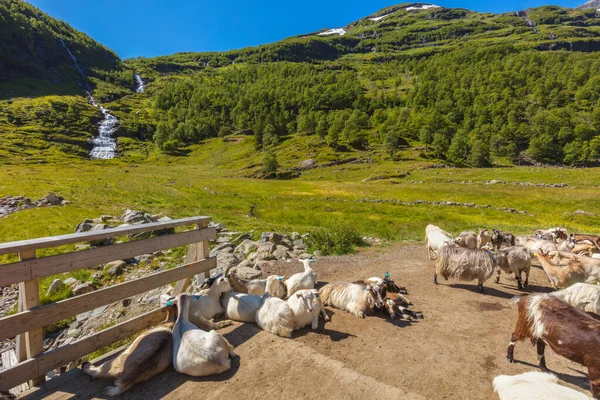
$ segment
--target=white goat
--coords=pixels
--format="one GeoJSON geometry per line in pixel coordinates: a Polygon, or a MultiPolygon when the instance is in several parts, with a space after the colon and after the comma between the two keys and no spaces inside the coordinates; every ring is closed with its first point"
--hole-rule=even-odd
{"type": "Polygon", "coordinates": [[[256,314],[256,323],[261,329],[279,336],[286,337],[291,337],[295,324],[292,311],[287,302],[271,295],[273,280],[267,282],[267,292],[262,296],[260,306],[256,314]]]}
{"type": "Polygon", "coordinates": [[[592,258],[563,251],[557,251],[549,254],[553,258],[553,262],[558,259],[560,265],[564,265],[565,260],[567,265],[575,263],[579,263],[583,268],[585,272],[586,276],[585,283],[600,283],[600,260],[592,258]]]}
{"type": "Polygon", "coordinates": [[[287,298],[291,297],[293,294],[299,290],[309,290],[314,288],[317,280],[317,276],[313,269],[310,267],[311,259],[304,259],[300,260],[304,266],[304,271],[293,275],[288,279],[284,283],[287,290],[287,298]]]}
{"type": "Polygon", "coordinates": [[[473,249],[477,248],[478,238],[476,234],[474,232],[470,231],[464,231],[460,233],[458,237],[454,239],[454,242],[461,247],[472,249],[473,249]]]}
{"type": "Polygon", "coordinates": [[[497,257],[497,265],[498,263],[497,275],[495,283],[499,283],[501,271],[503,271],[507,274],[514,273],[518,285],[518,289],[522,289],[523,285],[521,279],[521,273],[525,271],[526,279],[525,277],[524,287],[528,287],[528,282],[531,266],[531,253],[525,246],[514,246],[512,247],[506,248],[498,252],[497,257]]]}
{"type": "Polygon", "coordinates": [[[376,302],[375,296],[372,292],[373,285],[369,283],[365,285],[343,282],[330,283],[321,288],[319,291],[323,303],[348,312],[359,318],[365,318],[366,315],[372,312],[376,302]]]}
{"type": "Polygon", "coordinates": [[[443,247],[453,242],[452,238],[450,233],[443,231],[440,227],[430,224],[426,228],[426,237],[428,256],[430,260],[437,259],[437,252],[443,247]]]}
{"type": "Polygon", "coordinates": [[[228,279],[224,277],[218,277],[210,288],[202,291],[198,295],[191,297],[189,308],[189,318],[192,323],[198,326],[201,323],[199,319],[203,318],[208,320],[220,315],[225,311],[220,302],[220,298],[221,294],[232,290],[228,279]]]}
{"type": "Polygon", "coordinates": [[[330,319],[326,313],[318,292],[315,288],[310,290],[300,290],[296,292],[289,298],[287,302],[291,310],[295,324],[295,329],[299,329],[311,323],[311,329],[317,329],[319,315],[322,315],[325,321],[329,321],[330,319]]]}
{"type": "Polygon", "coordinates": [[[575,307],[583,310],[583,311],[600,315],[600,285],[581,283],[576,283],[566,288],[558,291],[550,293],[554,296],[575,307]]]}
{"type": "Polygon", "coordinates": [[[504,375],[496,376],[493,381],[494,390],[498,393],[500,400],[592,400],[585,394],[559,384],[558,379],[555,375],[549,373],[536,371],[533,371],[513,376],[504,375]]]}
{"type": "Polygon", "coordinates": [[[231,358],[235,356],[232,345],[220,334],[216,330],[205,331],[192,324],[188,319],[190,300],[193,296],[182,294],[177,297],[178,307],[178,317],[173,329],[173,365],[178,372],[193,376],[204,376],[222,373],[230,369],[231,365],[231,358]]]}
{"type": "MultiPolygon", "coordinates": [[[[224,293],[222,300],[222,304],[225,310],[225,314],[226,318],[237,321],[246,322],[256,322],[256,313],[260,307],[262,302],[262,295],[253,295],[235,292],[224,293]]],[[[271,275],[266,280],[272,290],[277,293],[282,286],[283,288],[282,277],[275,275],[271,275]]]]}

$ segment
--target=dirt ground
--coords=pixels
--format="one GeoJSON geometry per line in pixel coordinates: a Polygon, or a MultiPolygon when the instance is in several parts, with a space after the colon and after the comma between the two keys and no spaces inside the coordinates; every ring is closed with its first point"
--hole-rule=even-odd
{"type": "MultiPolygon", "coordinates": [[[[387,270],[398,284],[407,287],[415,309],[424,313],[425,319],[412,323],[391,320],[386,316],[371,316],[362,320],[339,310],[327,308],[333,319],[318,332],[305,329],[297,331],[292,340],[277,337],[261,331],[252,325],[237,324],[227,329],[226,337],[231,341],[240,357],[234,361],[232,370],[220,376],[201,378],[188,378],[170,370],[125,394],[121,398],[186,398],[231,398],[246,399],[263,398],[269,394],[275,398],[309,398],[362,399],[367,397],[405,399],[495,399],[491,379],[500,374],[512,375],[538,369],[535,349],[527,342],[518,343],[515,349],[516,364],[506,362],[506,350],[516,319],[516,308],[508,299],[519,293],[514,280],[503,275],[499,284],[493,284],[493,278],[486,283],[486,294],[479,294],[475,284],[441,280],[438,286],[433,284],[434,261],[428,260],[423,246],[394,245],[390,247],[367,249],[355,255],[338,257],[321,257],[314,266],[320,282],[348,281],[375,276],[382,276],[387,270]]],[[[557,355],[547,348],[546,353],[548,366],[560,379],[562,383],[589,394],[586,369],[557,355]]],[[[49,397],[56,398],[94,398],[107,382],[89,382],[88,378],[79,377],[66,383],[49,397]]],[[[540,267],[533,267],[528,291],[550,291],[549,282],[540,267]]],[[[265,273],[290,274],[301,270],[301,264],[281,262],[265,273]]]]}

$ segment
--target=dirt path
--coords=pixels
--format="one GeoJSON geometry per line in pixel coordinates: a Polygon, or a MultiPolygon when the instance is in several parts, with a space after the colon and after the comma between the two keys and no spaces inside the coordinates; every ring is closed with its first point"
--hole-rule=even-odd
{"type": "MultiPolygon", "coordinates": [[[[377,316],[359,319],[339,310],[329,309],[333,319],[321,332],[301,330],[290,340],[277,337],[261,331],[251,325],[239,325],[229,328],[227,335],[240,357],[230,372],[221,376],[202,379],[192,379],[169,371],[133,390],[122,398],[159,398],[186,399],[199,397],[211,399],[236,397],[240,399],[262,398],[269,393],[271,398],[309,398],[360,399],[371,397],[386,399],[495,399],[491,383],[494,376],[501,374],[516,374],[537,369],[535,349],[527,342],[517,344],[515,351],[517,364],[510,364],[505,360],[506,349],[516,318],[516,310],[509,300],[517,292],[515,281],[504,276],[498,285],[488,281],[485,295],[478,293],[475,285],[441,281],[439,287],[433,284],[433,262],[427,259],[423,247],[395,245],[385,249],[368,249],[356,255],[339,257],[322,257],[314,266],[320,281],[354,280],[374,276],[382,276],[387,270],[396,282],[408,288],[415,309],[424,312],[425,319],[414,323],[400,322],[377,316]]],[[[562,382],[587,393],[588,383],[585,369],[558,356],[547,349],[547,365],[558,375],[562,382]]],[[[107,382],[90,382],[86,377],[68,383],[52,398],[92,398],[107,382]]],[[[534,267],[530,281],[530,291],[549,291],[549,286],[542,269],[534,267]]],[[[281,262],[270,271],[289,275],[301,269],[300,263],[281,262]]]]}

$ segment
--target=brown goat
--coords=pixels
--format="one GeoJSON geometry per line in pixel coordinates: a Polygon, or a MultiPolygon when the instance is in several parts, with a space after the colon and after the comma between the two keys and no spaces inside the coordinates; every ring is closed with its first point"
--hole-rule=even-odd
{"type": "Polygon", "coordinates": [[[582,234],[572,234],[571,237],[577,242],[581,241],[588,240],[596,245],[596,247],[600,249],[600,236],[596,235],[582,234]]]}
{"type": "Polygon", "coordinates": [[[596,398],[600,398],[600,322],[585,313],[549,294],[536,294],[515,298],[518,308],[518,315],[516,325],[507,350],[507,358],[510,363],[514,362],[514,347],[516,342],[529,338],[533,345],[537,346],[539,366],[543,371],[548,371],[545,360],[544,351],[547,343],[557,354],[587,367],[592,394],[596,398]]]}
{"type": "Polygon", "coordinates": [[[177,317],[177,307],[173,305],[167,308],[168,316],[162,324],[139,335],[130,346],[117,357],[97,367],[89,363],[85,363],[82,367],[83,371],[93,378],[110,378],[115,379],[114,386],[108,386],[104,393],[112,397],[126,391],[136,384],[145,381],[167,369],[172,364],[173,354],[173,346],[172,329],[177,317]]]}
{"type": "Polygon", "coordinates": [[[410,321],[416,319],[424,319],[422,312],[409,310],[407,307],[413,304],[408,298],[400,294],[388,292],[384,301],[382,309],[389,314],[391,319],[393,319],[399,314],[401,319],[410,321]]]}

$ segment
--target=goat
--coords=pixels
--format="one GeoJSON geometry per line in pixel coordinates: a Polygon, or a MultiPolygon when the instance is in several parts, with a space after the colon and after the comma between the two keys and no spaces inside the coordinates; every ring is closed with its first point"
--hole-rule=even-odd
{"type": "Polygon", "coordinates": [[[493,233],[491,237],[491,241],[495,249],[500,249],[503,244],[510,246],[515,246],[515,236],[511,233],[504,232],[501,230],[493,229],[493,233]]]}
{"type": "Polygon", "coordinates": [[[536,230],[535,235],[536,237],[547,240],[555,241],[558,239],[566,240],[569,236],[567,229],[560,227],[555,227],[545,230],[536,230]]]}
{"type": "MultiPolygon", "coordinates": [[[[256,322],[256,313],[260,307],[262,302],[262,295],[253,295],[235,292],[224,293],[221,301],[224,308],[226,318],[237,321],[244,322],[256,322]]],[[[276,293],[278,294],[280,286],[283,286],[282,277],[276,275],[272,275],[267,278],[267,286],[276,293]]]]}
{"type": "MultiPolygon", "coordinates": [[[[230,369],[231,365],[231,358],[236,356],[230,343],[220,334],[216,330],[206,331],[191,323],[188,318],[189,313],[190,299],[195,296],[180,294],[177,298],[179,312],[177,320],[173,329],[173,364],[176,371],[192,376],[204,376],[221,373],[230,369]]],[[[200,318],[199,326],[204,327],[205,318],[200,318]]]]}
{"type": "Polygon", "coordinates": [[[287,290],[287,296],[288,298],[292,295],[299,290],[309,290],[314,288],[317,280],[317,275],[309,264],[315,260],[304,259],[300,260],[304,266],[304,271],[293,275],[288,279],[284,283],[287,290]]]}
{"type": "Polygon", "coordinates": [[[114,384],[105,388],[105,394],[111,397],[123,393],[136,384],[145,381],[167,369],[172,364],[173,346],[172,330],[177,314],[177,306],[169,306],[167,310],[167,318],[162,324],[139,335],[128,348],[115,358],[98,366],[85,362],[81,369],[92,378],[109,378],[114,379],[114,384]]]}
{"type": "Polygon", "coordinates": [[[499,283],[501,271],[503,271],[507,274],[513,272],[517,281],[518,289],[520,290],[528,286],[528,282],[531,266],[531,253],[525,246],[515,246],[513,247],[506,248],[497,254],[497,265],[498,263],[497,275],[495,283],[499,283]],[[525,271],[525,281],[523,286],[521,279],[521,273],[525,271]]]}
{"type": "Polygon", "coordinates": [[[594,244],[600,249],[600,236],[596,235],[582,234],[572,234],[571,236],[575,241],[580,242],[578,241],[588,240],[594,244]]]}
{"type": "Polygon", "coordinates": [[[383,309],[389,314],[391,319],[395,318],[398,313],[403,320],[409,320],[422,319],[424,318],[422,312],[414,311],[408,309],[407,307],[412,304],[409,299],[401,295],[394,293],[387,293],[387,296],[383,303],[383,309]]]}
{"type": "Polygon", "coordinates": [[[507,358],[510,363],[514,362],[514,347],[516,342],[529,338],[537,347],[539,366],[543,371],[548,371],[545,360],[544,353],[546,344],[550,346],[554,352],[572,361],[587,367],[592,393],[595,398],[600,398],[600,322],[550,294],[537,294],[513,299],[518,304],[518,315],[516,325],[507,350],[507,358]]]}
{"type": "Polygon", "coordinates": [[[374,293],[373,284],[367,284],[363,285],[346,282],[328,283],[320,289],[319,293],[324,304],[349,312],[359,318],[363,318],[372,312],[376,304],[377,293],[374,293]]]}
{"type": "Polygon", "coordinates": [[[481,249],[469,249],[458,247],[445,247],[440,250],[438,259],[436,263],[436,271],[434,275],[434,283],[438,284],[437,278],[439,274],[447,280],[450,277],[463,281],[469,281],[477,279],[480,292],[484,293],[483,283],[489,279],[493,274],[496,264],[496,258],[491,252],[481,249]]]}
{"type": "Polygon", "coordinates": [[[513,376],[503,375],[496,376],[493,381],[494,391],[498,393],[500,400],[591,400],[588,396],[575,390],[559,384],[558,379],[554,374],[536,371],[531,371],[522,374],[513,376]]]}
{"type": "Polygon", "coordinates": [[[595,285],[583,283],[575,283],[567,288],[551,293],[554,296],[571,305],[580,309],[585,312],[600,315],[600,285],[595,285]]]}
{"type": "Polygon", "coordinates": [[[295,325],[292,310],[286,301],[273,296],[270,294],[273,290],[272,285],[274,284],[273,280],[269,280],[267,283],[266,293],[262,296],[260,306],[256,313],[256,324],[263,330],[279,336],[290,338],[295,327],[295,325]]]}
{"type": "Polygon", "coordinates": [[[295,329],[299,329],[309,324],[313,330],[318,328],[318,321],[319,315],[322,315],[325,321],[331,321],[325,310],[319,294],[315,288],[310,290],[300,290],[294,293],[287,301],[292,313],[295,324],[295,329]]]}
{"type": "Polygon", "coordinates": [[[593,257],[597,249],[597,246],[593,244],[586,241],[582,242],[580,242],[575,244],[571,250],[571,252],[575,254],[582,255],[590,257],[593,257]]]}
{"type": "MultiPolygon", "coordinates": [[[[232,289],[228,279],[224,277],[218,277],[209,289],[204,290],[200,293],[194,296],[190,297],[189,312],[189,318],[192,323],[198,326],[201,318],[208,320],[223,314],[225,310],[220,302],[220,298],[221,294],[231,291],[232,289]]],[[[227,325],[220,324],[218,328],[230,325],[228,322],[227,325]]]]}
{"type": "Polygon", "coordinates": [[[477,236],[474,232],[470,231],[464,231],[460,233],[458,237],[454,239],[454,243],[461,247],[472,249],[474,249],[478,247],[477,245],[478,241],[477,236]]]}
{"type": "Polygon", "coordinates": [[[581,263],[575,261],[568,264],[568,266],[556,266],[550,262],[549,256],[541,249],[535,255],[538,259],[550,282],[554,289],[558,289],[567,287],[577,282],[584,282],[586,279],[586,273],[581,263]]]}
{"type": "Polygon", "coordinates": [[[562,251],[557,251],[549,254],[551,257],[558,258],[562,261],[562,259],[568,260],[566,265],[570,265],[574,263],[579,264],[582,266],[586,274],[585,283],[596,283],[600,282],[600,261],[593,258],[562,251]]]}
{"type": "Polygon", "coordinates": [[[389,271],[385,273],[385,278],[373,277],[363,280],[354,281],[353,283],[360,284],[364,286],[369,283],[376,285],[380,285],[388,292],[395,293],[408,294],[406,287],[401,287],[396,284],[390,277],[389,271]]]}
{"type": "MultiPolygon", "coordinates": [[[[239,278],[235,272],[235,271],[230,273],[229,270],[233,267],[229,267],[225,272],[225,276],[229,277],[229,280],[234,292],[256,295],[263,295],[265,292],[267,281],[267,279],[261,279],[247,280],[239,278]]],[[[286,290],[285,286],[281,285],[273,295],[279,298],[286,298],[286,290]]]]}
{"type": "Polygon", "coordinates": [[[488,231],[487,229],[479,229],[477,236],[477,248],[481,248],[485,247],[488,243],[491,243],[491,236],[488,231]]]}
{"type": "Polygon", "coordinates": [[[426,233],[425,237],[427,244],[426,243],[429,260],[437,259],[437,253],[440,249],[449,244],[453,242],[452,238],[450,233],[443,231],[440,227],[430,224],[426,228],[426,233]]]}

